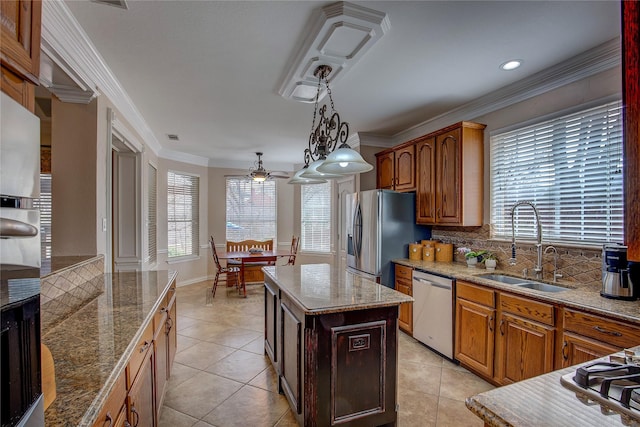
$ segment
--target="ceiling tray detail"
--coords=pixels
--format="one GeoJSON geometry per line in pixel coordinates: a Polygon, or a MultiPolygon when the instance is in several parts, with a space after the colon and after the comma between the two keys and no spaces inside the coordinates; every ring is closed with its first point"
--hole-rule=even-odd
{"type": "MultiPolygon", "coordinates": [[[[322,8],[314,12],[309,24],[305,26],[309,31],[303,43],[293,58],[282,81],[278,92],[282,97],[302,102],[314,102],[317,88],[318,80],[313,73],[319,65],[329,65],[333,70],[328,78],[334,85],[390,28],[389,19],[385,13],[346,2],[338,2],[322,8]]],[[[327,94],[324,88],[319,95],[321,99],[327,94]]]]}

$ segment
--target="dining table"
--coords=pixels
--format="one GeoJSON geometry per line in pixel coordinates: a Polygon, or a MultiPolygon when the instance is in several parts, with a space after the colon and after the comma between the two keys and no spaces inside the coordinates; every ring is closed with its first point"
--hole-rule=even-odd
{"type": "Polygon", "coordinates": [[[246,298],[246,285],[244,275],[244,265],[250,263],[265,263],[265,265],[275,265],[278,258],[289,257],[293,254],[290,249],[278,249],[274,250],[264,250],[259,252],[245,251],[237,251],[219,252],[217,256],[221,259],[232,260],[236,260],[240,261],[239,267],[240,269],[240,274],[239,285],[244,297],[246,298]]]}

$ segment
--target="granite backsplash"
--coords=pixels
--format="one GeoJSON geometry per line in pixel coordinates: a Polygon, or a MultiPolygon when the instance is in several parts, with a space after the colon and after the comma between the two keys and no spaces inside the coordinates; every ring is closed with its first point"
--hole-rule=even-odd
{"type": "MultiPolygon", "coordinates": [[[[496,253],[498,261],[498,268],[504,272],[520,276],[526,267],[529,272],[529,277],[533,277],[533,269],[537,258],[535,245],[516,241],[516,254],[517,264],[513,266],[509,265],[508,261],[511,256],[511,242],[490,240],[490,225],[486,224],[481,227],[432,227],[432,239],[454,244],[454,248],[467,247],[476,250],[486,250],[496,253]]],[[[602,266],[601,249],[566,247],[554,243],[559,255],[558,264],[558,272],[563,275],[560,281],[569,282],[578,287],[586,286],[598,291],[602,286],[602,266]]],[[[553,252],[543,255],[544,280],[553,280],[554,258],[553,252]]],[[[464,255],[459,254],[454,249],[454,261],[464,263],[465,261],[464,255]]],[[[543,238],[543,248],[547,247],[550,243],[545,243],[543,238]]]]}

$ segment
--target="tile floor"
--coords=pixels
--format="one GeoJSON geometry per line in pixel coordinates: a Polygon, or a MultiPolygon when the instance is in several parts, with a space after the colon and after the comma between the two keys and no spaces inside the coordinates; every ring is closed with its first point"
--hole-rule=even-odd
{"type": "MultiPolygon", "coordinates": [[[[178,316],[178,347],[173,369],[161,411],[160,427],[194,426],[199,427],[215,426],[220,427],[240,426],[247,427],[298,426],[285,398],[278,393],[276,375],[263,351],[263,287],[259,285],[247,286],[248,299],[240,298],[234,290],[219,286],[213,304],[207,304],[206,291],[210,281],[177,288],[178,316]]],[[[406,334],[401,333],[399,339],[399,381],[398,385],[399,427],[458,426],[483,426],[482,422],[465,407],[464,398],[494,387],[464,369],[435,354],[406,334]]]]}

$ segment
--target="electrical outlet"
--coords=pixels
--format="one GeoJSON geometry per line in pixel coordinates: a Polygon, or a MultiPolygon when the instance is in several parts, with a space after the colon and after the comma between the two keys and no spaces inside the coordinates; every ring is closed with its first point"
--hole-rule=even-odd
{"type": "Polygon", "coordinates": [[[106,218],[102,218],[102,231],[105,232],[107,231],[107,220],[106,218]]]}

